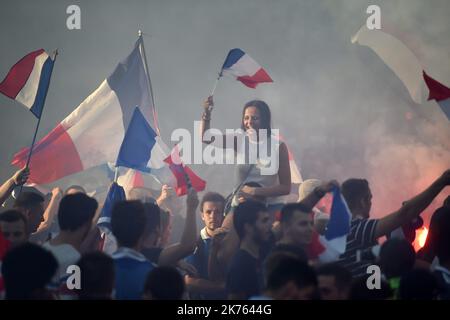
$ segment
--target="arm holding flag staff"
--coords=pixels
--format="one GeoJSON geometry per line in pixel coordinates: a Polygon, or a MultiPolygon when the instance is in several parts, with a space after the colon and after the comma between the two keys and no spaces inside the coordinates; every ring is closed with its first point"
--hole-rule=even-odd
{"type": "Polygon", "coordinates": [[[8,198],[14,189],[15,187],[23,185],[27,180],[30,173],[30,171],[28,167],[24,167],[24,168],[17,171],[16,172],[13,176],[3,183],[0,187],[0,204],[3,204],[8,198]]]}
{"type": "MultiPolygon", "coordinates": [[[[235,160],[239,156],[245,155],[246,144],[238,141],[247,141],[251,144],[256,145],[259,150],[259,154],[273,147],[271,159],[258,158],[255,165],[248,162],[247,160],[245,164],[237,164],[237,185],[242,185],[240,192],[241,196],[246,197],[259,196],[266,197],[268,204],[273,206],[269,209],[274,212],[279,209],[284,201],[281,197],[285,195],[289,194],[291,186],[291,176],[289,160],[289,155],[286,144],[280,141],[271,131],[271,113],[269,107],[264,101],[258,100],[254,100],[247,103],[243,108],[241,121],[242,139],[238,139],[238,136],[233,136],[233,146],[227,146],[227,136],[223,134],[222,148],[234,148],[235,160]],[[266,174],[261,170],[268,169],[265,164],[266,160],[271,165],[271,160],[278,164],[278,170],[272,174],[266,174]],[[244,186],[243,181],[248,182],[255,182],[263,186],[259,188],[244,186]]],[[[205,140],[204,135],[206,131],[210,128],[211,112],[214,102],[212,97],[208,97],[203,104],[204,110],[202,117],[201,134],[203,142],[207,144],[215,142],[205,140]]]]}

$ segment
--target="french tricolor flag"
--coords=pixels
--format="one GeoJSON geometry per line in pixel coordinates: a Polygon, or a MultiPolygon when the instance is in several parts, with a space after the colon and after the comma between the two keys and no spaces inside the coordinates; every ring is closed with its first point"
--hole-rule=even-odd
{"type": "MultiPolygon", "coordinates": [[[[145,120],[151,123],[153,102],[146,71],[140,49],[142,40],[140,37],[133,50],[115,69],[110,76],[103,81],[98,88],[79,105],[76,109],[35,145],[29,166],[31,173],[28,181],[38,184],[46,184],[75,173],[109,162],[115,162],[128,127],[136,107],[138,107],[145,120]]],[[[166,165],[163,161],[167,153],[162,151],[165,147],[158,137],[154,138],[155,142],[149,164],[151,168],[157,168],[166,165]],[[161,150],[159,158],[155,155],[161,150]]],[[[30,149],[26,148],[15,154],[12,164],[19,167],[24,167],[30,149]]]]}
{"type": "Polygon", "coordinates": [[[323,246],[323,250],[319,255],[319,260],[324,263],[329,262],[336,261],[340,255],[344,253],[346,249],[347,236],[350,231],[351,219],[351,213],[338,187],[335,187],[332,192],[333,194],[333,198],[329,222],[328,222],[326,231],[324,236],[319,236],[319,241],[323,246]]]}
{"type": "Polygon", "coordinates": [[[176,182],[175,182],[174,186],[177,196],[181,196],[187,194],[190,188],[192,188],[198,192],[203,191],[206,186],[206,182],[198,176],[187,166],[183,164],[180,156],[177,144],[172,150],[170,155],[164,160],[167,165],[175,178],[176,182]]]}
{"type": "Polygon", "coordinates": [[[369,30],[364,24],[360,29],[352,38],[352,43],[357,43],[371,48],[396,75],[401,80],[408,91],[413,101],[419,104],[422,104],[427,95],[427,100],[435,100],[450,121],[450,89],[436,80],[430,77],[424,70],[419,60],[413,52],[402,42],[390,34],[379,30],[369,30]]]}
{"type": "Polygon", "coordinates": [[[233,76],[238,80],[248,87],[255,88],[260,83],[274,82],[273,81],[265,70],[252,58],[246,53],[240,49],[236,48],[231,50],[228,54],[222,67],[221,75],[226,74],[233,76]]]}
{"type": "Polygon", "coordinates": [[[40,118],[45,100],[50,81],[51,75],[53,69],[54,61],[42,48],[30,53],[17,62],[10,70],[5,78],[0,84],[0,92],[12,99],[18,101],[26,107],[38,118],[40,118]]]}

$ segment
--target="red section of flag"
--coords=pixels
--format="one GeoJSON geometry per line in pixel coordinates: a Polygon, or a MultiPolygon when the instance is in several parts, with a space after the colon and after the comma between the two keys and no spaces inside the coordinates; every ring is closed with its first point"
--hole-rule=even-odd
{"type": "Polygon", "coordinates": [[[176,192],[177,196],[181,196],[187,194],[189,188],[189,184],[186,178],[186,175],[189,180],[191,186],[198,192],[204,190],[206,186],[206,182],[199,177],[188,167],[181,163],[179,159],[179,154],[177,146],[173,150],[171,154],[164,160],[169,166],[169,168],[176,179],[176,192]],[[178,161],[180,164],[174,163],[178,161]],[[176,161],[174,162],[173,159],[176,161]]]}
{"type": "MultiPolygon", "coordinates": [[[[60,124],[35,145],[30,162],[30,172],[29,183],[45,184],[59,179],[63,177],[83,170],[83,166],[76,148],[70,136],[61,124],[60,124]]],[[[29,152],[29,148],[25,148],[15,154],[11,164],[20,168],[25,166],[29,152]]]]}
{"type": "Polygon", "coordinates": [[[265,70],[261,68],[252,76],[243,76],[237,77],[237,80],[241,81],[242,83],[248,87],[252,88],[256,88],[256,87],[259,83],[272,82],[274,82],[273,81],[265,70]]]}
{"type": "Polygon", "coordinates": [[[134,171],[134,175],[133,176],[131,185],[135,188],[143,188],[144,186],[144,182],[143,178],[142,173],[138,171],[134,171]]]}
{"type": "Polygon", "coordinates": [[[424,71],[423,73],[424,79],[426,84],[429,89],[429,95],[428,100],[433,100],[433,99],[437,101],[445,100],[449,98],[450,98],[450,88],[447,87],[429,76],[424,71]]]}
{"type": "Polygon", "coordinates": [[[312,238],[310,243],[307,248],[307,255],[309,259],[314,259],[318,258],[319,255],[325,251],[325,248],[321,243],[319,239],[320,234],[315,231],[313,231],[312,238]]]}
{"type": "Polygon", "coordinates": [[[15,99],[17,95],[25,85],[33,69],[35,62],[36,57],[45,51],[42,49],[40,49],[30,53],[17,62],[10,70],[5,78],[0,84],[0,92],[9,97],[15,99]]]}
{"type": "Polygon", "coordinates": [[[0,232],[0,261],[3,260],[4,257],[10,246],[10,242],[6,239],[4,237],[1,231],[0,232]]]}

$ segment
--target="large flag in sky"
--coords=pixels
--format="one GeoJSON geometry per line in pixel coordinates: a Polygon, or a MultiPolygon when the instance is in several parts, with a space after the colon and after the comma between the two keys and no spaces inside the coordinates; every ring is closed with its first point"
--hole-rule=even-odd
{"type": "Polygon", "coordinates": [[[428,100],[435,100],[450,121],[450,89],[429,76],[423,69],[419,60],[407,46],[399,40],[393,36],[380,30],[369,30],[364,24],[360,29],[352,38],[352,43],[356,43],[371,48],[401,80],[407,89],[413,101],[417,103],[423,103],[424,97],[427,93],[428,100]]]}
{"type": "MultiPolygon", "coordinates": [[[[134,110],[138,107],[147,121],[151,124],[153,103],[149,87],[148,78],[145,70],[140,48],[142,38],[139,38],[130,54],[118,65],[110,76],[67,117],[35,145],[31,159],[30,166],[31,173],[29,181],[39,184],[46,184],[66,176],[104,163],[116,161],[127,128],[134,110]]],[[[17,153],[13,159],[12,164],[22,168],[26,162],[29,150],[26,148],[17,153]]],[[[165,164],[161,159],[153,158],[149,162],[151,167],[160,167],[165,164]]],[[[156,143],[154,147],[164,149],[163,145],[156,143]]]]}
{"type": "Polygon", "coordinates": [[[42,48],[26,55],[12,67],[5,78],[0,84],[0,92],[8,97],[21,103],[27,108],[38,118],[40,118],[47,93],[53,68],[54,61],[42,48]]]}
{"type": "Polygon", "coordinates": [[[240,49],[236,48],[231,50],[228,54],[222,67],[221,74],[227,74],[233,76],[238,80],[248,87],[252,88],[256,88],[259,83],[269,82],[273,82],[273,81],[265,70],[252,58],[246,53],[240,49]]]}

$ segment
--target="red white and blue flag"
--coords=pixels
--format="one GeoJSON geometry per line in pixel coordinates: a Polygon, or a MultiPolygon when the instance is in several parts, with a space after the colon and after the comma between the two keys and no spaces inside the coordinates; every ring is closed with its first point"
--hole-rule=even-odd
{"type": "Polygon", "coordinates": [[[450,89],[436,80],[430,77],[424,70],[420,62],[414,53],[402,42],[393,36],[380,30],[370,30],[364,25],[352,38],[352,43],[357,43],[361,45],[367,46],[373,50],[394,73],[398,76],[405,86],[414,102],[421,104],[425,100],[435,100],[450,121],[450,89]]]}
{"type": "Polygon", "coordinates": [[[43,49],[39,49],[25,56],[12,67],[5,78],[0,84],[0,92],[8,97],[21,103],[27,108],[38,118],[40,118],[47,93],[53,68],[54,61],[43,49]]]}
{"type": "Polygon", "coordinates": [[[228,54],[222,67],[220,75],[230,75],[234,77],[248,87],[255,88],[260,83],[274,82],[273,81],[265,70],[252,58],[246,53],[240,49],[236,48],[231,50],[228,54]]]}
{"type": "Polygon", "coordinates": [[[180,157],[179,151],[177,144],[173,149],[171,153],[164,161],[168,164],[169,168],[176,180],[174,186],[177,196],[187,195],[189,189],[192,188],[198,192],[203,191],[206,186],[206,182],[199,177],[187,166],[183,164],[180,157]]]}
{"type": "MultiPolygon", "coordinates": [[[[181,163],[177,145],[172,151],[170,155],[163,159],[166,166],[152,169],[151,158],[158,158],[162,153],[155,147],[158,136],[145,119],[139,109],[135,108],[132,118],[124,137],[115,166],[125,167],[145,172],[150,173],[160,181],[162,181],[175,189],[178,196],[187,194],[188,189],[192,187],[198,192],[205,190],[206,182],[200,178],[189,168],[181,163]],[[168,170],[172,176],[168,175],[168,170]]],[[[137,171],[132,182],[143,184],[142,174],[137,175],[137,171]],[[142,181],[135,181],[140,175],[142,181]]]]}
{"type": "Polygon", "coordinates": [[[325,234],[318,237],[323,249],[318,251],[318,257],[320,261],[325,263],[335,261],[339,258],[340,255],[344,253],[346,249],[347,237],[350,231],[351,219],[351,214],[345,200],[340,192],[339,188],[335,187],[332,192],[333,194],[333,198],[330,216],[325,234]]]}

